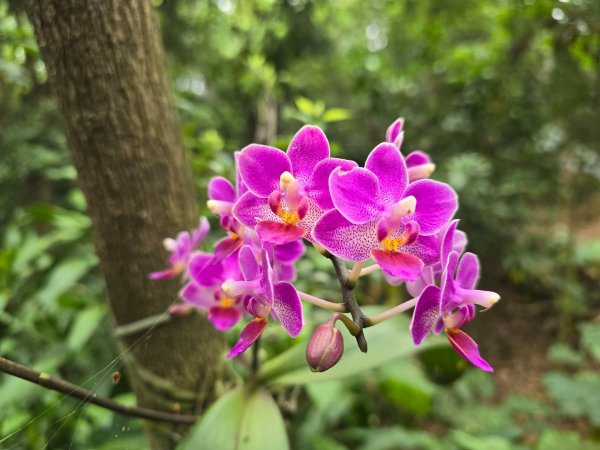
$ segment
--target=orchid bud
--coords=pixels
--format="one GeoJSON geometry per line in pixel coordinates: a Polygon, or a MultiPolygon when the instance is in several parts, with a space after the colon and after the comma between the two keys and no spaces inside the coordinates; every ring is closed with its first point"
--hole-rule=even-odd
{"type": "Polygon", "coordinates": [[[169,308],[168,312],[171,317],[185,317],[190,315],[194,312],[194,308],[192,305],[185,303],[175,303],[169,308]]]}
{"type": "Polygon", "coordinates": [[[344,350],[343,337],[341,332],[331,323],[323,324],[316,328],[308,344],[306,352],[306,359],[308,364],[313,372],[322,372],[327,370],[334,366],[341,359],[344,350]]]}

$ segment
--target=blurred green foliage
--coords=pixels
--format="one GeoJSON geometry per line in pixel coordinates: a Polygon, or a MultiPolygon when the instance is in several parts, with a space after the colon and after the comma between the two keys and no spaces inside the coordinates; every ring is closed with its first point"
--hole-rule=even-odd
{"type": "MultiPolygon", "coordinates": [[[[155,0],[184,139],[201,201],[205,200],[207,180],[214,175],[233,176],[232,152],[251,142],[267,142],[283,148],[302,123],[314,123],[326,128],[334,155],[364,160],[371,148],[383,139],[386,126],[399,115],[407,118],[404,152],[419,148],[429,153],[437,165],[436,178],[450,182],[461,196],[461,227],[469,233],[471,250],[481,254],[486,284],[503,295],[498,319],[507,325],[520,306],[541,306],[532,324],[551,323],[562,339],[550,347],[541,391],[528,395],[499,393],[492,377],[471,371],[449,348],[433,344],[414,357],[405,334],[393,341],[373,328],[372,349],[366,361],[347,344],[346,364],[317,382],[302,364],[303,340],[293,342],[274,329],[265,337],[263,374],[284,414],[294,448],[303,449],[591,449],[599,448],[599,325],[592,320],[600,305],[600,142],[599,111],[600,3],[593,0],[505,0],[494,2],[435,0],[327,0],[155,0]]],[[[121,367],[122,358],[111,339],[103,289],[90,239],[90,226],[58,119],[58,113],[31,27],[18,0],[0,4],[0,354],[132,403],[126,377],[117,387],[110,384],[110,374],[121,367]]],[[[15,448],[144,448],[141,424],[93,407],[86,407],[22,381],[1,377],[0,439],[15,433],[7,442],[15,448]]],[[[299,265],[299,288],[330,299],[337,295],[328,262],[310,251],[299,265]]],[[[400,291],[383,287],[376,273],[361,293],[363,303],[398,303],[400,291]]],[[[326,319],[319,311],[309,311],[308,320],[316,325],[326,319]]],[[[480,320],[494,321],[493,313],[480,320]]],[[[242,363],[235,368],[243,376],[242,363]]]]}

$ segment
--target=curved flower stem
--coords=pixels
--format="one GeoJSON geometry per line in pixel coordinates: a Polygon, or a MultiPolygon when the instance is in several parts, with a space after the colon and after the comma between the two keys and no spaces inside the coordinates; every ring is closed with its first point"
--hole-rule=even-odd
{"type": "Polygon", "coordinates": [[[365,317],[363,320],[363,326],[364,328],[376,325],[381,322],[401,313],[406,311],[412,308],[416,305],[418,298],[413,298],[379,314],[369,317],[365,317]]]}
{"type": "Polygon", "coordinates": [[[354,285],[348,285],[348,270],[342,261],[334,255],[328,254],[330,255],[325,255],[332,261],[342,292],[343,302],[347,309],[351,314],[354,322],[360,329],[359,333],[355,335],[358,347],[362,352],[367,353],[368,348],[366,339],[362,330],[364,317],[366,317],[357,303],[353,290],[354,285]]]}
{"type": "Polygon", "coordinates": [[[377,264],[373,264],[371,265],[370,265],[361,269],[359,276],[362,277],[368,275],[381,269],[379,265],[377,264]]]}
{"type": "Polygon", "coordinates": [[[337,312],[344,313],[349,311],[343,303],[337,303],[325,300],[315,296],[299,291],[297,291],[301,299],[305,301],[314,305],[333,312],[337,312]]]}
{"type": "Polygon", "coordinates": [[[360,276],[362,267],[363,267],[363,262],[356,262],[352,268],[349,274],[347,279],[346,284],[350,286],[355,286],[356,282],[360,276]]]}
{"type": "Polygon", "coordinates": [[[344,314],[340,313],[333,315],[329,321],[331,323],[332,327],[338,319],[344,324],[347,329],[353,336],[357,336],[362,330],[354,321],[344,314]]]}

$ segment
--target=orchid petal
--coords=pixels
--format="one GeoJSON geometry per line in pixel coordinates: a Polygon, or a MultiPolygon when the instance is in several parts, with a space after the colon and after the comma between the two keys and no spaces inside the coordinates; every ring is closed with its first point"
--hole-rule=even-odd
{"type": "Polygon", "coordinates": [[[260,283],[265,295],[271,304],[273,300],[274,296],[274,276],[270,260],[267,252],[263,250],[262,255],[262,271],[260,283]]]}
{"type": "Polygon", "coordinates": [[[179,295],[184,301],[200,309],[207,309],[215,304],[215,289],[204,287],[192,282],[190,282],[181,289],[179,295]]]}
{"type": "Polygon", "coordinates": [[[282,173],[291,171],[291,163],[287,155],[277,148],[256,144],[251,144],[243,149],[239,158],[239,170],[243,181],[251,192],[260,197],[267,197],[275,190],[279,190],[280,177],[282,173]]]}
{"type": "Polygon", "coordinates": [[[494,371],[490,364],[481,357],[480,354],[477,343],[468,335],[459,329],[447,329],[446,334],[451,344],[457,353],[476,367],[487,372],[492,372],[494,371]]]}
{"type": "Polygon", "coordinates": [[[223,265],[215,259],[214,255],[201,252],[197,252],[190,260],[188,267],[188,272],[193,280],[197,283],[204,286],[213,286],[219,284],[222,279],[223,265]]]}
{"type": "Polygon", "coordinates": [[[459,220],[453,220],[445,230],[443,230],[443,235],[441,245],[440,257],[440,261],[443,267],[445,266],[449,255],[453,250],[453,246],[455,231],[458,225],[459,220]]]}
{"type": "Polygon", "coordinates": [[[219,306],[210,308],[208,314],[208,318],[213,324],[215,328],[219,331],[225,331],[229,329],[235,325],[241,318],[242,314],[237,308],[233,307],[222,307],[219,306]]]}
{"type": "Polygon", "coordinates": [[[359,168],[354,168],[347,172],[337,169],[332,172],[329,181],[330,192],[332,200],[337,210],[349,221],[356,224],[362,224],[370,221],[380,216],[383,210],[383,206],[379,203],[380,191],[380,187],[376,175],[367,169],[359,168]]]}
{"type": "Polygon", "coordinates": [[[228,202],[235,202],[236,196],[235,189],[231,182],[223,177],[214,177],[209,181],[208,188],[208,195],[209,199],[228,202]]]}
{"type": "Polygon", "coordinates": [[[386,141],[390,143],[394,143],[399,136],[402,131],[404,123],[404,118],[398,118],[387,128],[386,133],[386,141]]]}
{"type": "Polygon", "coordinates": [[[454,252],[451,252],[448,258],[446,265],[443,270],[440,282],[440,288],[442,292],[442,314],[455,308],[459,303],[456,297],[455,275],[456,267],[458,263],[458,253],[454,252]]]}
{"type": "Polygon", "coordinates": [[[399,150],[394,145],[387,143],[381,143],[371,151],[365,163],[365,168],[375,174],[378,180],[381,194],[380,200],[383,204],[390,205],[396,204],[402,197],[408,183],[408,176],[405,162],[399,150]]]}
{"type": "Polygon", "coordinates": [[[456,284],[464,289],[473,289],[477,283],[480,272],[480,264],[477,256],[471,252],[467,252],[462,257],[458,266],[456,278],[456,284]]]}
{"type": "Polygon", "coordinates": [[[455,213],[458,205],[456,193],[447,184],[431,180],[420,180],[410,183],[404,194],[404,198],[411,195],[415,197],[417,201],[416,211],[412,216],[408,216],[407,220],[414,220],[418,222],[421,228],[421,234],[429,235],[437,232],[445,226],[455,213]]]}
{"type": "Polygon", "coordinates": [[[275,283],[274,288],[274,296],[272,306],[272,311],[276,317],[282,324],[291,337],[296,337],[301,331],[304,325],[303,320],[301,300],[296,290],[291,283],[283,281],[275,283]]]}
{"type": "Polygon", "coordinates": [[[172,268],[161,271],[151,272],[148,276],[149,278],[153,280],[168,279],[173,278],[178,275],[177,271],[172,268]]]}
{"type": "Polygon", "coordinates": [[[364,224],[358,225],[352,223],[346,219],[336,210],[331,210],[322,216],[315,226],[313,232],[314,239],[321,245],[333,254],[343,259],[351,261],[364,261],[371,258],[370,251],[375,248],[379,248],[381,243],[377,240],[376,227],[377,221],[372,221],[364,224]]]}
{"type": "Polygon", "coordinates": [[[255,229],[262,241],[278,245],[287,244],[300,239],[306,235],[306,229],[296,225],[282,223],[277,221],[262,221],[257,224],[255,229]]]}
{"type": "Polygon", "coordinates": [[[266,220],[276,221],[280,220],[277,215],[272,212],[269,207],[266,199],[255,195],[251,192],[247,192],[237,201],[233,208],[232,213],[239,222],[250,228],[254,228],[259,221],[266,220]]]}
{"type": "Polygon", "coordinates": [[[329,187],[329,178],[332,172],[338,167],[343,171],[348,171],[358,166],[355,162],[343,159],[333,158],[329,158],[321,161],[314,167],[310,182],[306,187],[306,193],[322,210],[326,211],[335,208],[331,197],[329,187]]]}
{"type": "Polygon", "coordinates": [[[330,153],[329,144],[324,132],[319,127],[307,125],[301,128],[292,139],[288,148],[287,153],[292,165],[292,172],[295,178],[302,181],[305,186],[308,184],[315,167],[319,162],[329,157],[330,153]]]}
{"type": "Polygon", "coordinates": [[[403,252],[409,253],[421,259],[425,265],[430,265],[438,261],[439,257],[439,247],[437,239],[433,236],[424,236],[420,235],[413,243],[402,246],[399,250],[403,252]]]}
{"type": "Polygon", "coordinates": [[[238,257],[239,267],[242,274],[245,280],[256,280],[259,276],[259,272],[260,268],[253,250],[249,245],[244,245],[240,250],[238,257]]]}
{"type": "Polygon", "coordinates": [[[227,353],[227,358],[235,358],[243,353],[258,339],[263,332],[267,324],[267,320],[262,318],[256,318],[247,324],[241,333],[238,341],[232,349],[227,353]]]}
{"type": "Polygon", "coordinates": [[[424,152],[418,150],[414,151],[407,155],[405,160],[408,168],[426,164],[430,164],[432,161],[428,154],[424,152]]]}
{"type": "Polygon", "coordinates": [[[426,287],[430,285],[434,285],[434,279],[433,272],[431,266],[426,265],[417,279],[411,282],[406,282],[406,287],[409,294],[413,297],[418,297],[423,291],[426,287]]]}
{"type": "Polygon", "coordinates": [[[410,332],[415,345],[419,345],[427,336],[431,332],[441,316],[440,310],[441,298],[440,288],[430,285],[424,289],[417,301],[411,322],[410,332]]]}
{"type": "Polygon", "coordinates": [[[274,250],[274,257],[276,261],[281,262],[292,262],[298,260],[305,252],[305,246],[301,240],[297,240],[286,244],[276,246],[274,250]]]}
{"type": "Polygon", "coordinates": [[[388,274],[405,281],[414,281],[419,275],[424,266],[423,261],[416,256],[409,253],[399,252],[392,252],[381,250],[371,250],[371,254],[373,258],[380,266],[383,271],[388,274]]]}
{"type": "Polygon", "coordinates": [[[216,261],[221,261],[228,257],[241,247],[244,241],[239,237],[226,237],[216,242],[214,246],[214,253],[216,261]]]}

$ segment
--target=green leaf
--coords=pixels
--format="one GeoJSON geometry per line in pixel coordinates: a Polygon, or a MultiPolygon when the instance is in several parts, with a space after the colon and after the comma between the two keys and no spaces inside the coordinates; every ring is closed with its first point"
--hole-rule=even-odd
{"type": "Polygon", "coordinates": [[[578,352],[574,350],[568,345],[564,343],[556,343],[549,348],[547,357],[549,361],[554,363],[568,365],[572,366],[576,366],[580,365],[583,361],[582,355],[578,352]]]}
{"type": "Polygon", "coordinates": [[[72,350],[78,350],[82,348],[97,328],[99,324],[106,314],[106,308],[105,304],[96,304],[78,313],[70,330],[67,340],[68,348],[72,350]]]}
{"type": "Polygon", "coordinates": [[[510,450],[513,448],[510,441],[501,437],[495,436],[474,436],[460,430],[456,430],[451,433],[451,440],[462,450],[510,450]]]}
{"type": "Polygon", "coordinates": [[[584,439],[576,432],[568,432],[548,429],[544,432],[537,442],[535,449],[538,450],[600,450],[600,445],[584,439]]]}
{"type": "Polygon", "coordinates": [[[315,108],[315,104],[310,100],[304,97],[299,97],[295,99],[296,106],[301,113],[311,116],[314,115],[315,108]]]}
{"type": "MultiPolygon", "coordinates": [[[[317,373],[311,372],[304,360],[306,345],[297,345],[288,352],[295,352],[289,356],[286,352],[275,359],[284,358],[292,362],[290,366],[290,371],[282,372],[279,366],[279,370],[262,374],[261,378],[275,385],[293,385],[344,378],[353,376],[386,363],[409,356],[422,349],[440,342],[435,336],[427,340],[425,344],[417,347],[413,344],[408,332],[408,318],[401,316],[396,316],[374,327],[365,329],[365,335],[370,349],[366,354],[361,352],[358,348],[354,337],[344,330],[344,355],[337,365],[325,372],[317,373]]],[[[369,315],[382,311],[382,308],[364,308],[365,312],[369,315]]]]}
{"type": "Polygon", "coordinates": [[[329,108],[323,115],[322,120],[326,123],[348,120],[351,116],[349,110],[342,108],[329,108]]]}
{"type": "Polygon", "coordinates": [[[179,446],[177,450],[221,449],[242,450],[289,449],[289,444],[282,416],[278,408],[270,394],[264,390],[248,391],[239,388],[228,392],[209,408],[198,424],[194,426],[188,438],[179,446]]]}
{"type": "Polygon", "coordinates": [[[592,425],[596,426],[600,426],[600,375],[590,372],[581,372],[574,376],[570,377],[561,373],[550,373],[544,376],[544,382],[548,390],[551,397],[555,400],[563,414],[570,417],[587,417],[592,425]]]}
{"type": "Polygon", "coordinates": [[[600,362],[600,324],[590,323],[583,323],[579,325],[579,329],[581,334],[581,342],[583,346],[592,356],[595,360],[600,362]]]}
{"type": "Polygon", "coordinates": [[[48,276],[44,287],[37,293],[37,297],[45,304],[52,303],[60,295],[70,289],[93,267],[98,264],[98,259],[96,255],[90,253],[70,258],[62,262],[53,269],[48,276]]]}

